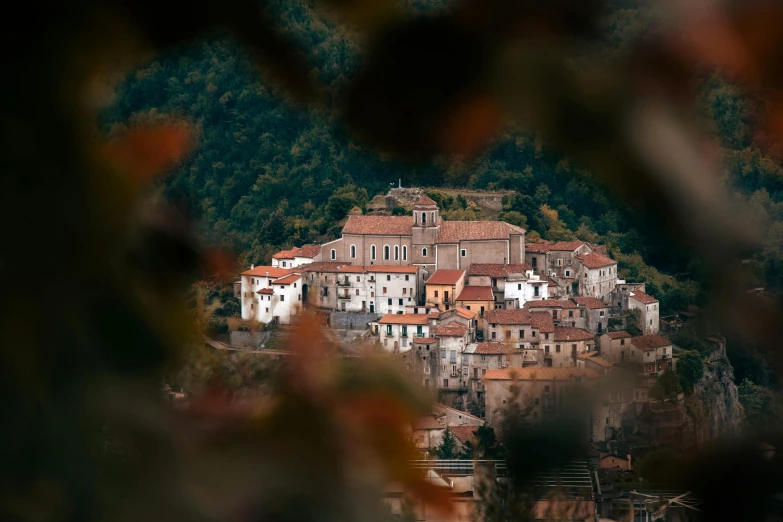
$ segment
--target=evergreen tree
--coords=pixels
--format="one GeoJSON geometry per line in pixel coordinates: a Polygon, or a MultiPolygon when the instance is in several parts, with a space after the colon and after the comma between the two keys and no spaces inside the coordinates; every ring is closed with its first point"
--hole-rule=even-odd
{"type": "Polygon", "coordinates": [[[452,431],[447,427],[445,431],[441,442],[436,448],[435,453],[440,459],[449,460],[459,458],[459,453],[457,449],[457,441],[452,431]]]}

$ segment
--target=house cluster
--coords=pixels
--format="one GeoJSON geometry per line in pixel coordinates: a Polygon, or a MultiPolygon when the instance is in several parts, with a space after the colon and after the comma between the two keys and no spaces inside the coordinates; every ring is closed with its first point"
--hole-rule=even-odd
{"type": "Polygon", "coordinates": [[[618,368],[630,369],[636,379],[632,392],[615,392],[609,399],[600,401],[591,423],[592,440],[604,440],[610,428],[619,429],[623,412],[636,401],[646,401],[655,378],[672,364],[671,343],[658,335],[659,302],[644,292],[644,284],[630,283],[618,278],[618,263],[607,256],[606,248],[581,241],[525,243],[525,229],[503,222],[442,221],[437,204],[425,195],[414,204],[412,216],[349,215],[339,239],[322,245],[308,245],[274,254],[271,266],[252,266],[242,274],[238,287],[243,319],[287,324],[306,307],[361,317],[381,349],[398,358],[425,386],[437,389],[443,401],[470,409],[492,425],[498,423],[498,413],[509,398],[512,382],[520,384],[524,398],[531,402],[533,419],[549,418],[562,409],[561,399],[572,386],[595,380],[618,368]],[[639,309],[642,335],[634,338],[625,332],[610,331],[610,321],[630,309],[639,309]]]}

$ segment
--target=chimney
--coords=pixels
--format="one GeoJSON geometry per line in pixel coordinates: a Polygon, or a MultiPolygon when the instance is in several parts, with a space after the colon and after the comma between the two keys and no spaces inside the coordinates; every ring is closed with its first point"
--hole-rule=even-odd
{"type": "Polygon", "coordinates": [[[255,265],[253,264],[251,264],[251,270],[255,268],[255,265]]]}
{"type": "Polygon", "coordinates": [[[269,277],[269,273],[267,270],[266,275],[266,277],[269,277]]]}

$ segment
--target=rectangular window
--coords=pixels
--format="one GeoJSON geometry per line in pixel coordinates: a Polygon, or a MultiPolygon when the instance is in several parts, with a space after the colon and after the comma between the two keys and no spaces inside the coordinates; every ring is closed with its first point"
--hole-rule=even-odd
{"type": "Polygon", "coordinates": [[[405,281],[409,281],[409,275],[405,275],[405,281]]]}
{"type": "Polygon", "coordinates": [[[506,339],[510,339],[511,337],[511,331],[507,330],[506,332],[505,330],[505,337],[506,339]]]}
{"type": "Polygon", "coordinates": [[[520,338],[524,338],[525,336],[525,331],[523,330],[519,330],[519,336],[520,338]]]}
{"type": "Polygon", "coordinates": [[[544,391],[545,393],[549,393],[550,391],[550,387],[549,385],[545,385],[544,387],[544,391]]]}
{"type": "Polygon", "coordinates": [[[444,379],[443,381],[443,385],[446,389],[448,386],[448,379],[444,379]]]}
{"type": "Polygon", "coordinates": [[[539,296],[540,294],[539,286],[534,286],[534,296],[539,296]]]}
{"type": "Polygon", "coordinates": [[[359,294],[359,289],[356,289],[355,291],[355,295],[358,296],[359,294]]]}
{"type": "Polygon", "coordinates": [[[569,311],[569,318],[573,318],[574,317],[573,312],[574,311],[569,311]]]}
{"type": "Polygon", "coordinates": [[[558,343],[556,346],[556,353],[560,353],[561,346],[558,343]]]}
{"type": "Polygon", "coordinates": [[[281,295],[280,298],[281,302],[283,302],[285,297],[285,295],[281,295]]]}
{"type": "Polygon", "coordinates": [[[522,288],[522,284],[520,284],[522,283],[518,284],[518,290],[521,290],[522,288]]]}
{"type": "Polygon", "coordinates": [[[391,336],[392,334],[392,325],[387,325],[386,328],[386,334],[387,336],[391,336]]]}
{"type": "Polygon", "coordinates": [[[405,289],[404,287],[402,290],[403,295],[406,295],[407,291],[406,287],[405,289]]]}
{"type": "Polygon", "coordinates": [[[387,275],[387,281],[390,281],[391,277],[390,275],[387,275]]]}
{"type": "Polygon", "coordinates": [[[356,279],[357,282],[361,282],[361,277],[359,276],[357,276],[356,279]]]}
{"type": "Polygon", "coordinates": [[[461,249],[461,257],[466,257],[466,249],[461,249]]]}
{"type": "Polygon", "coordinates": [[[531,333],[532,337],[536,337],[537,335],[537,333],[534,329],[531,333]]]}
{"type": "Polygon", "coordinates": [[[392,305],[392,300],[390,297],[388,300],[388,305],[392,306],[390,305],[392,305]]]}
{"type": "Polygon", "coordinates": [[[403,305],[403,299],[399,299],[399,305],[403,305]]]}
{"type": "Polygon", "coordinates": [[[624,345],[625,344],[625,340],[623,339],[620,340],[620,345],[624,345]]]}
{"type": "Polygon", "coordinates": [[[383,287],[383,292],[384,294],[387,293],[387,287],[383,287]]]}
{"type": "Polygon", "coordinates": [[[438,290],[435,290],[434,292],[434,296],[436,299],[439,295],[439,294],[438,290]]]}
{"type": "Polygon", "coordinates": [[[491,334],[491,338],[494,339],[496,339],[496,332],[492,332],[491,334]]]}
{"type": "Polygon", "coordinates": [[[602,311],[599,312],[599,316],[602,317],[604,317],[605,313],[606,312],[602,310],[602,311]]]}

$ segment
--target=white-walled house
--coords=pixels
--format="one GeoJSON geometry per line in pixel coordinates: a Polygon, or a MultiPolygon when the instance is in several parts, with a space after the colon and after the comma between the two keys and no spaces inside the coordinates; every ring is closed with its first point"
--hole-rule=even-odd
{"type": "Polygon", "coordinates": [[[529,276],[523,276],[515,274],[510,275],[505,282],[503,299],[507,309],[522,308],[528,302],[549,299],[548,284],[548,279],[543,279],[538,275],[533,275],[531,272],[529,276]]]}
{"type": "Polygon", "coordinates": [[[412,306],[417,304],[419,293],[419,279],[417,275],[420,267],[414,266],[392,266],[376,265],[365,268],[367,272],[375,281],[377,299],[376,304],[376,313],[399,314],[405,314],[407,306],[412,306]]]}
{"type": "Polygon", "coordinates": [[[437,339],[441,355],[440,381],[438,385],[438,389],[458,389],[467,386],[467,372],[463,372],[463,353],[469,342],[468,328],[458,323],[453,323],[448,325],[431,328],[432,336],[437,339]]]}
{"type": "Polygon", "coordinates": [[[266,323],[270,322],[274,316],[274,306],[271,298],[272,282],[291,273],[291,269],[268,266],[252,266],[250,270],[243,272],[240,278],[241,288],[240,292],[241,314],[243,320],[252,320],[266,323]]]}
{"type": "Polygon", "coordinates": [[[640,319],[642,330],[644,335],[648,335],[657,334],[659,330],[659,304],[658,300],[642,291],[631,291],[628,298],[628,305],[629,309],[636,309],[640,310],[640,319]]]}
{"type": "Polygon", "coordinates": [[[430,338],[430,326],[428,323],[428,316],[423,314],[386,314],[376,322],[371,324],[375,332],[379,337],[381,345],[385,351],[395,353],[410,350],[412,338],[419,337],[430,338]]]}
{"type": "Polygon", "coordinates": [[[398,314],[405,313],[407,309],[416,305],[420,286],[418,275],[419,267],[411,266],[376,265],[367,267],[346,265],[335,267],[325,267],[322,274],[320,269],[312,270],[313,278],[307,279],[316,295],[309,297],[311,305],[316,298],[320,307],[350,312],[389,314],[398,314]],[[336,298],[332,300],[325,299],[323,294],[325,285],[327,293],[331,290],[336,293],[336,298]],[[335,273],[334,289],[328,288],[330,280],[325,272],[335,273]]]}
{"type": "Polygon", "coordinates": [[[299,315],[303,309],[302,292],[302,278],[300,273],[293,273],[286,276],[279,278],[272,282],[272,287],[273,293],[271,296],[271,314],[273,318],[277,318],[281,324],[290,324],[294,316],[299,315]]]}
{"type": "Polygon", "coordinates": [[[321,259],[321,245],[309,244],[301,247],[279,252],[273,255],[272,262],[272,267],[289,268],[294,268],[302,265],[320,261],[321,259]]]}
{"type": "Polygon", "coordinates": [[[575,262],[578,269],[576,274],[578,285],[578,292],[580,296],[593,296],[605,303],[609,303],[611,293],[614,291],[617,280],[617,262],[608,257],[598,253],[591,252],[591,253],[575,256],[575,262]]]}

